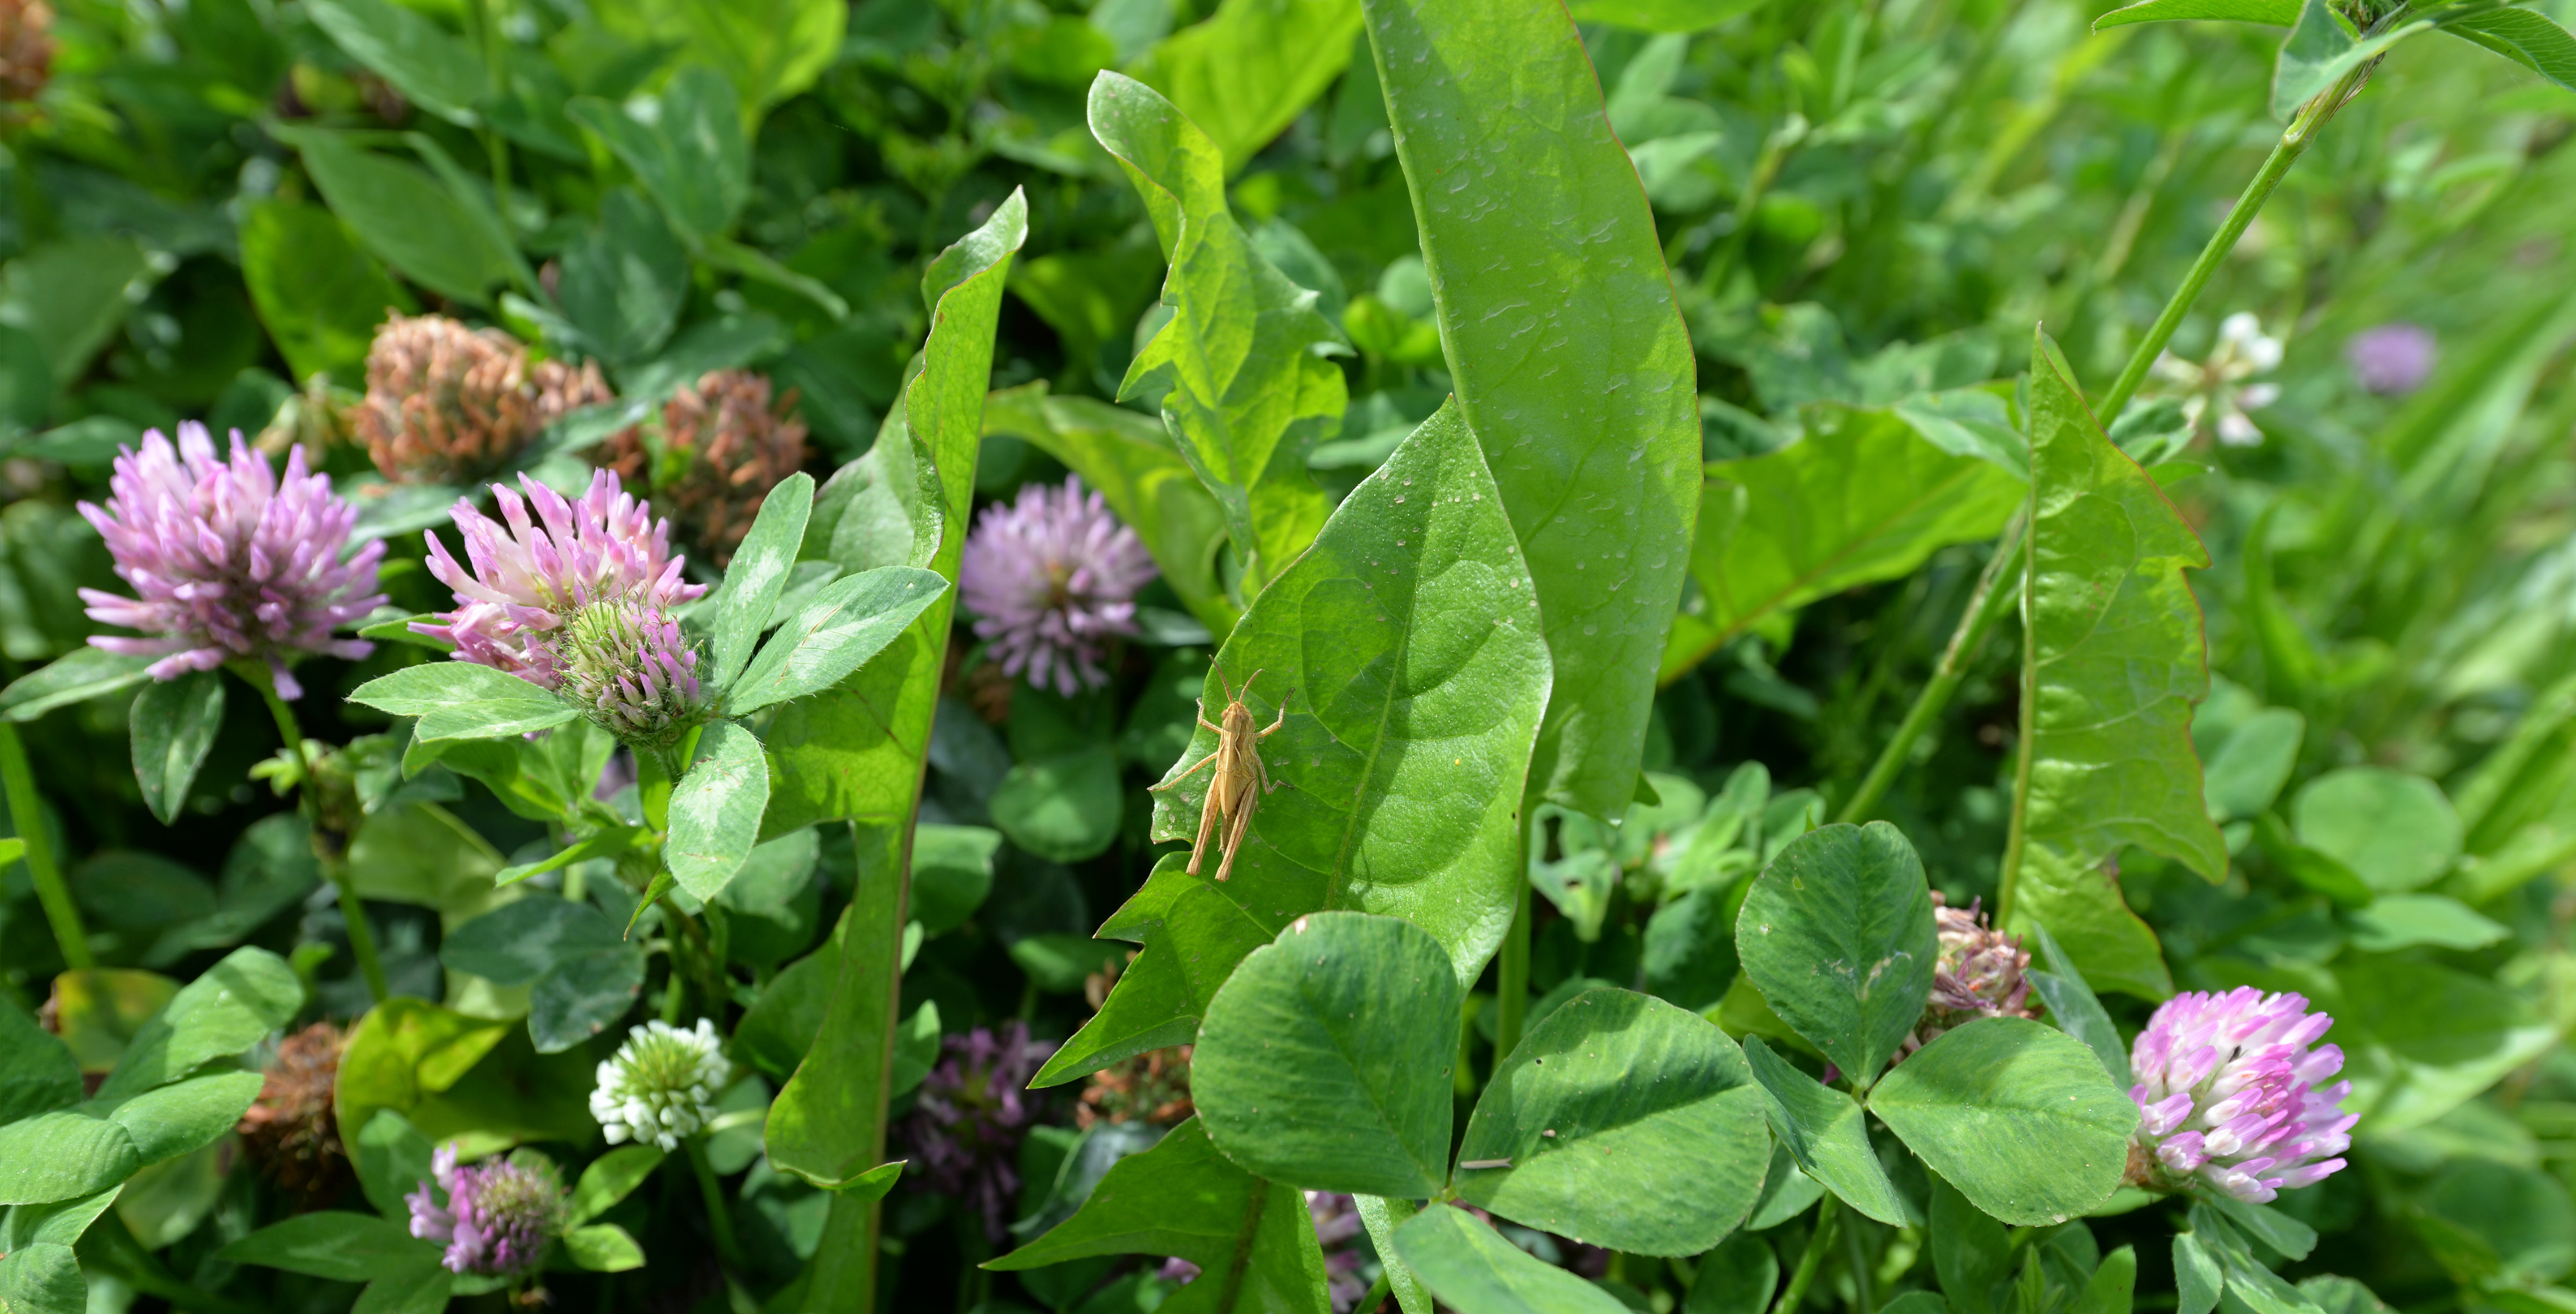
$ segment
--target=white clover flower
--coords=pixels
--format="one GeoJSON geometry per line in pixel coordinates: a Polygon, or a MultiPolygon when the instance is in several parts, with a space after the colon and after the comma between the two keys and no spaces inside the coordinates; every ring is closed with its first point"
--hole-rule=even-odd
{"type": "Polygon", "coordinates": [[[2206,421],[2215,431],[2219,443],[2232,446],[2260,445],[2264,435],[2245,412],[2271,405],[2281,395],[2277,384],[2246,382],[2279,367],[2284,355],[2283,341],[2263,334],[2258,318],[2252,312],[2236,312],[2222,321],[2217,339],[2206,362],[2194,363],[2164,351],[2152,366],[2152,375],[2163,387],[2160,391],[2181,398],[2186,420],[2198,431],[2206,421]]]}
{"type": "Polygon", "coordinates": [[[590,1108],[610,1145],[632,1140],[672,1151],[684,1137],[695,1134],[717,1116],[716,1099],[731,1069],[711,1021],[701,1018],[694,1031],[683,1031],[657,1019],[634,1028],[614,1056],[598,1065],[598,1084],[590,1098],[590,1108]]]}

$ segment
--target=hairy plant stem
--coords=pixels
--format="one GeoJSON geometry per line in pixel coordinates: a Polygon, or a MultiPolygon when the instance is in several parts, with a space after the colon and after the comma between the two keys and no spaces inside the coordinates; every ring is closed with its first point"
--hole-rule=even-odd
{"type": "MultiPolygon", "coordinates": [[[[334,887],[344,917],[352,951],[373,1002],[382,1004],[391,994],[366,914],[344,854],[327,854],[317,848],[316,854],[325,875],[334,887]]],[[[247,678],[258,689],[287,749],[295,756],[299,769],[299,803],[309,825],[320,826],[321,806],[316,783],[316,763],[291,710],[276,691],[273,679],[247,678]]]]}
{"type": "Polygon", "coordinates": [[[1840,1200],[1829,1190],[1823,1196],[1819,1205],[1815,1229],[1789,1281],[1773,1310],[1773,1314],[1796,1314],[1834,1241],[1834,1230],[1839,1220],[1840,1200]]]}
{"type": "Polygon", "coordinates": [[[96,966],[80,917],[52,851],[30,765],[14,722],[0,720],[0,786],[5,786],[5,798],[16,834],[26,844],[23,858],[32,877],[36,892],[66,965],[78,971],[96,966]]]}

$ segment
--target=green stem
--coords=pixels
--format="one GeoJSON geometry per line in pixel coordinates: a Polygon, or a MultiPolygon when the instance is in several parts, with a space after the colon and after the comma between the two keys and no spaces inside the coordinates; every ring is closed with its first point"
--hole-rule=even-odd
{"type": "Polygon", "coordinates": [[[1933,674],[1851,798],[1834,820],[1854,824],[1866,821],[1907,762],[1915,744],[1953,696],[1984,641],[2011,602],[2019,596],[2020,559],[2027,546],[2023,522],[2018,518],[2005,529],[2002,543],[1992,557],[1933,674]]]}
{"type": "Polygon", "coordinates": [[[26,846],[23,857],[66,966],[79,971],[96,966],[77,910],[53,854],[31,768],[15,723],[0,719],[0,786],[5,786],[5,797],[14,828],[26,846]]]}
{"type": "MultiPolygon", "coordinates": [[[[1996,899],[1992,915],[1993,926],[2007,926],[2026,849],[2029,790],[2034,761],[2037,678],[2036,639],[2032,632],[2027,599],[2031,590],[2035,552],[2024,552],[2021,585],[2015,592],[2023,601],[2024,638],[2020,665],[2015,778],[2007,839],[2000,866],[1996,899]]],[[[2034,482],[2033,501],[2035,513],[2036,487],[2034,482]]]]}
{"type": "Polygon", "coordinates": [[[1750,230],[1760,203],[1797,146],[1802,142],[1808,128],[1804,118],[1793,111],[1789,119],[1767,136],[1734,211],[1734,222],[1724,245],[1711,260],[1701,279],[1701,289],[1713,296],[1723,296],[1727,282],[1749,242],[1750,230]]]}
{"type": "Polygon", "coordinates": [[[1868,1262],[1867,1241],[1859,1224],[1855,1222],[1842,1228],[1846,1260],[1849,1266],[1854,1285],[1854,1314],[1872,1314],[1876,1307],[1871,1273],[1868,1262]]]}
{"type": "Polygon", "coordinates": [[[170,1276],[113,1211],[109,1211],[87,1230],[77,1244],[82,1265],[103,1272],[142,1293],[162,1299],[178,1310],[201,1311],[205,1314],[263,1314],[261,1306],[199,1290],[170,1276]]]}
{"type": "MultiPolygon", "coordinates": [[[[336,892],[354,955],[374,1003],[383,1003],[391,994],[367,917],[344,856],[322,857],[321,866],[336,892]]],[[[299,766],[299,801],[309,822],[319,823],[314,759],[290,708],[276,692],[273,680],[245,677],[260,692],[287,748],[295,755],[299,766]]]]}
{"type": "Polygon", "coordinates": [[[1829,1190],[1821,1199],[1815,1230],[1772,1314],[1794,1314],[1801,1305],[1821,1266],[1826,1253],[1830,1250],[1840,1202],[1829,1190]]]}
{"type": "Polygon", "coordinates": [[[1514,917],[1498,956],[1494,1067],[1498,1071],[1519,1042],[1527,1008],[1532,920],[1531,890],[1525,877],[1520,881],[1514,917]]]}
{"type": "Polygon", "coordinates": [[[1373,1314],[1386,1299],[1391,1291],[1390,1268],[1382,1268],[1381,1274],[1370,1287],[1361,1300],[1354,1308],[1354,1314],[1373,1314]]]}
{"type": "Polygon", "coordinates": [[[739,1273],[743,1267],[729,1210],[722,1187],[707,1156],[705,1136],[693,1136],[685,1142],[688,1157],[703,1197],[718,1255],[727,1269],[739,1273]]]}

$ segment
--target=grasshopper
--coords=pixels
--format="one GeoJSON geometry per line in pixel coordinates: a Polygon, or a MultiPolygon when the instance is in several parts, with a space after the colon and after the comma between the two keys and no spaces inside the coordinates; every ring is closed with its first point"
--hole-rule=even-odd
{"type": "MultiPolygon", "coordinates": [[[[1223,820],[1222,857],[1215,879],[1226,880],[1251,820],[1263,796],[1281,786],[1269,780],[1257,744],[1282,728],[1293,691],[1281,702],[1277,719],[1266,729],[1257,729],[1254,714],[1232,689],[1220,666],[1215,668],[1228,699],[1219,724],[1208,721],[1202,708],[1197,723],[1220,736],[1217,748],[1197,764],[1167,782],[1149,788],[1157,791],[1170,788],[1214,763],[1214,771],[1203,806],[1201,823],[1187,872],[1198,875],[1211,837],[1223,820]]],[[[1262,671],[1256,670],[1242,692],[1247,695],[1262,671]]]]}

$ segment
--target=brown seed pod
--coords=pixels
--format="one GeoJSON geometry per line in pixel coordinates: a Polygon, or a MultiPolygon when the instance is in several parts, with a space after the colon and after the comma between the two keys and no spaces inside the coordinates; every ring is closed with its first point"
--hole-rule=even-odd
{"type": "Polygon", "coordinates": [[[482,478],[500,469],[544,426],[545,414],[524,346],[496,330],[474,330],[453,319],[435,315],[393,316],[378,330],[368,354],[366,396],[352,418],[378,469],[396,483],[457,483],[482,478]]]}
{"type": "Polygon", "coordinates": [[[251,1160],[271,1182],[315,1208],[326,1204],[343,1192],[353,1178],[348,1155],[337,1128],[333,1091],[346,1034],[330,1022],[318,1022],[285,1038],[266,1071],[262,1093],[244,1114],[236,1129],[251,1160]]]}
{"type": "Polygon", "coordinates": [[[794,417],[795,390],[774,399],[771,381],[747,370],[715,370],[678,389],[662,409],[655,441],[632,429],[603,442],[596,460],[616,472],[629,487],[650,487],[655,509],[671,517],[682,541],[725,566],[749,529],[768,490],[804,465],[807,427],[794,417]]]}

